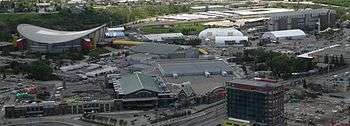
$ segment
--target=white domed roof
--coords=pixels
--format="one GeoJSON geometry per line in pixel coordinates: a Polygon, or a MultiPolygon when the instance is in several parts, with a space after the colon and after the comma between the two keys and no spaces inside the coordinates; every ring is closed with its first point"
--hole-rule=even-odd
{"type": "Polygon", "coordinates": [[[199,38],[202,39],[207,39],[207,38],[211,39],[215,39],[216,36],[243,36],[243,33],[234,28],[209,28],[207,29],[206,29],[199,33],[199,38]]]}

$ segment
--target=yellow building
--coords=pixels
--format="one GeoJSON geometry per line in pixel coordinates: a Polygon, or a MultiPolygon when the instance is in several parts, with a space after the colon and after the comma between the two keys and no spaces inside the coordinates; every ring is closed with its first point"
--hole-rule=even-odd
{"type": "Polygon", "coordinates": [[[224,123],[224,126],[252,126],[251,122],[250,121],[244,120],[233,118],[227,118],[224,123]]]}

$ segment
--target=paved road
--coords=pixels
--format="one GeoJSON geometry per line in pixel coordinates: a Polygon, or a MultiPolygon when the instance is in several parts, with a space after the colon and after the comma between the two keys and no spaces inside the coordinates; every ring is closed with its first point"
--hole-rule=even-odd
{"type": "Polygon", "coordinates": [[[226,114],[226,104],[223,102],[219,102],[219,104],[214,104],[206,109],[203,110],[203,111],[184,117],[183,117],[172,119],[158,123],[155,125],[164,126],[162,125],[181,126],[214,126],[218,124],[222,124],[226,114]]]}
{"type": "Polygon", "coordinates": [[[205,121],[192,125],[195,126],[215,126],[219,124],[223,124],[224,121],[226,117],[226,113],[222,113],[224,114],[220,114],[213,118],[207,120],[203,120],[205,121]]]}
{"type": "Polygon", "coordinates": [[[8,119],[2,120],[5,122],[1,122],[0,125],[9,125],[7,126],[16,125],[34,125],[32,126],[40,125],[53,124],[63,124],[73,126],[98,126],[100,125],[93,124],[79,120],[79,119],[81,115],[61,115],[59,116],[55,116],[39,117],[21,118],[12,119],[8,119]]]}
{"type": "Polygon", "coordinates": [[[201,117],[192,119],[185,122],[180,125],[183,126],[215,126],[219,124],[222,124],[224,119],[225,119],[226,112],[226,108],[225,105],[227,104],[221,104],[212,108],[205,110],[206,115],[201,117]]]}
{"type": "Polygon", "coordinates": [[[58,122],[32,122],[34,123],[19,124],[10,124],[7,126],[73,126],[75,125],[73,124],[74,125],[70,124],[58,122]]]}
{"type": "MultiPolygon", "coordinates": [[[[100,126],[100,125],[83,121],[79,120],[82,115],[80,114],[76,114],[74,115],[59,115],[55,116],[37,117],[23,118],[7,119],[3,118],[3,120],[0,120],[0,126],[4,126],[2,125],[9,126],[15,125],[26,126],[28,125],[33,126],[100,126]]],[[[114,116],[122,116],[126,118],[128,118],[134,115],[135,114],[141,115],[144,114],[149,114],[153,112],[154,111],[120,111],[116,112],[102,113],[99,114],[114,116]]]]}

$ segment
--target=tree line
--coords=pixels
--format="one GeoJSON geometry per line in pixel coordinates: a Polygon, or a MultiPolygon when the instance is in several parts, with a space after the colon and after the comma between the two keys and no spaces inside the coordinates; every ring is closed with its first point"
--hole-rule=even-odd
{"type": "Polygon", "coordinates": [[[142,5],[133,5],[129,6],[123,5],[119,5],[108,7],[104,9],[94,8],[90,6],[78,12],[73,8],[63,8],[57,13],[40,14],[38,13],[0,13],[0,41],[11,41],[11,35],[17,33],[16,28],[18,24],[26,23],[40,26],[52,29],[70,31],[76,31],[89,29],[104,24],[113,25],[119,25],[124,23],[131,22],[136,20],[154,16],[161,15],[176,13],[187,12],[189,11],[189,5],[161,5],[146,4],[142,5]]]}
{"type": "Polygon", "coordinates": [[[3,79],[7,77],[7,75],[13,74],[17,74],[21,73],[22,74],[27,75],[28,78],[30,78],[38,80],[45,80],[43,81],[55,79],[57,78],[52,74],[53,72],[53,70],[50,65],[50,62],[46,60],[39,60],[31,63],[21,63],[14,61],[10,63],[10,65],[4,68],[0,68],[0,75],[1,79],[3,79]]]}
{"type": "Polygon", "coordinates": [[[315,64],[311,60],[298,58],[289,56],[285,54],[279,53],[280,52],[267,51],[261,48],[257,49],[254,49],[246,50],[242,53],[238,54],[237,58],[241,60],[244,64],[252,64],[255,70],[258,71],[268,71],[266,70],[272,71],[272,75],[276,77],[283,78],[290,78],[292,74],[292,73],[299,72],[304,72],[312,69],[315,68],[315,64]]]}
{"type": "Polygon", "coordinates": [[[324,4],[333,5],[346,7],[350,7],[350,1],[348,0],[312,0],[313,1],[311,2],[324,4]]]}
{"type": "Polygon", "coordinates": [[[193,23],[183,23],[171,25],[166,27],[164,26],[146,26],[142,28],[143,33],[148,34],[152,34],[169,33],[173,33],[177,32],[181,33],[185,35],[196,35],[198,34],[205,29],[206,29],[206,26],[199,22],[195,22],[193,23]]]}

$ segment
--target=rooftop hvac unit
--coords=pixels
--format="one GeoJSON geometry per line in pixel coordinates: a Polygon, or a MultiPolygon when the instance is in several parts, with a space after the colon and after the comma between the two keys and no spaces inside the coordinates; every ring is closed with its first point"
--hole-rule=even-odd
{"type": "Polygon", "coordinates": [[[178,76],[179,75],[175,73],[173,74],[172,74],[174,78],[177,78],[178,76]]]}
{"type": "Polygon", "coordinates": [[[160,84],[161,87],[166,87],[166,84],[162,82],[160,84]]]}
{"type": "Polygon", "coordinates": [[[159,86],[159,88],[163,91],[167,90],[166,89],[166,87],[165,83],[161,83],[159,86]]]}
{"type": "Polygon", "coordinates": [[[206,78],[207,76],[207,79],[210,75],[211,74],[207,71],[204,72],[206,78]]]}
{"type": "Polygon", "coordinates": [[[226,71],[222,71],[221,74],[223,76],[227,76],[228,74],[226,71]]]}
{"type": "Polygon", "coordinates": [[[165,83],[162,83],[164,82],[159,79],[161,78],[156,78],[155,81],[158,85],[159,83],[159,87],[166,86],[165,83]]]}
{"type": "Polygon", "coordinates": [[[121,88],[116,88],[115,91],[118,95],[119,92],[121,92],[121,88]]]}

